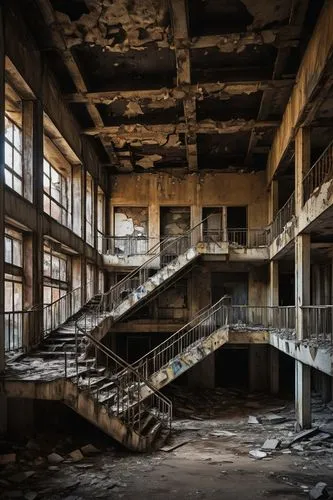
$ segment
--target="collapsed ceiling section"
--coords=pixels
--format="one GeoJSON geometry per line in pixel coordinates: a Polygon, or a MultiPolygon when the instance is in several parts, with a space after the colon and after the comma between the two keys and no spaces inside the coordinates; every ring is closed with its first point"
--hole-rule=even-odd
{"type": "MultiPolygon", "coordinates": [[[[48,31],[48,40],[36,31],[36,38],[43,46],[66,99],[85,133],[93,137],[108,153],[106,164],[111,172],[154,171],[178,168],[192,172],[208,169],[219,169],[223,171],[256,171],[265,168],[268,151],[292,89],[302,53],[320,10],[322,0],[233,0],[71,0],[29,0],[36,6],[48,31]]],[[[25,14],[32,19],[33,9],[25,14]]]]}

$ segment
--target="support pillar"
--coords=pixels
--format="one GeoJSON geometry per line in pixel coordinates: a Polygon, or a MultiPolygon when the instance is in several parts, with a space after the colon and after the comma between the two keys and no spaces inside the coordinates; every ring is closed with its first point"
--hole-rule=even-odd
{"type": "Polygon", "coordinates": [[[307,429],[311,428],[311,367],[299,361],[295,360],[295,402],[296,424],[296,430],[299,431],[303,429],[307,429]]]}
{"type": "Polygon", "coordinates": [[[150,238],[149,242],[150,248],[157,244],[160,239],[160,212],[158,200],[158,180],[157,176],[150,176],[149,191],[149,198],[151,201],[149,205],[148,222],[148,233],[150,238]]]}
{"type": "Polygon", "coordinates": [[[269,222],[272,222],[278,210],[278,181],[274,179],[271,183],[268,200],[269,200],[268,208],[269,216],[269,222]]]}
{"type": "Polygon", "coordinates": [[[296,216],[298,216],[303,206],[304,198],[303,185],[303,181],[304,177],[310,168],[311,160],[310,130],[308,127],[301,127],[296,134],[295,139],[295,210],[296,216]]]}
{"type": "Polygon", "coordinates": [[[307,328],[304,320],[304,316],[302,306],[306,306],[310,304],[310,234],[302,234],[295,237],[295,289],[296,321],[296,336],[299,341],[307,337],[307,328]]]}
{"type": "Polygon", "coordinates": [[[215,388],[215,351],[208,356],[204,359],[192,367],[188,372],[188,386],[195,388],[215,388]]]}

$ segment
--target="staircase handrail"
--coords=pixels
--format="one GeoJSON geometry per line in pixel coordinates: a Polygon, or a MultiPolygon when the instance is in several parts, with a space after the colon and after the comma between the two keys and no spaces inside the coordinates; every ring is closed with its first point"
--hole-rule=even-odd
{"type": "MultiPolygon", "coordinates": [[[[190,335],[194,330],[204,324],[204,322],[210,319],[214,314],[220,310],[226,313],[225,318],[223,322],[223,326],[227,326],[228,322],[228,306],[223,304],[226,297],[221,297],[216,303],[212,305],[205,311],[194,318],[186,325],[172,335],[137,361],[132,364],[132,367],[140,372],[141,376],[148,379],[151,374],[156,372],[168,363],[171,359],[179,354],[173,349],[172,352],[172,357],[163,356],[163,354],[166,350],[174,347],[177,342],[180,344],[180,350],[184,351],[198,339],[194,340],[196,335],[190,335]],[[186,327],[196,320],[198,321],[190,329],[186,330],[186,327]],[[149,361],[152,360],[152,373],[149,373],[149,361]],[[186,343],[186,336],[188,341],[186,343]]],[[[212,324],[213,329],[209,332],[209,328],[205,333],[205,337],[209,336],[216,329],[216,325],[212,324]]]]}
{"type": "MultiPolygon", "coordinates": [[[[146,385],[151,391],[151,396],[154,396],[163,402],[167,409],[166,415],[168,427],[171,428],[172,414],[172,401],[155,388],[149,381],[145,379],[128,363],[122,358],[110,349],[80,327],[81,326],[76,325],[75,333],[76,355],[75,359],[76,361],[76,365],[77,381],[79,376],[78,367],[78,339],[77,334],[78,330],[86,337],[87,337],[92,345],[115,363],[122,368],[121,372],[125,371],[131,373],[138,385],[138,393],[146,385]]],[[[127,382],[121,388],[124,396],[128,393],[129,387],[128,381],[124,381],[127,382]]],[[[119,405],[117,408],[117,416],[123,415],[125,413],[122,406],[121,412],[119,405]]],[[[138,403],[140,405],[140,397],[138,403]]]]}
{"type": "MultiPolygon", "coordinates": [[[[121,280],[115,284],[106,292],[102,295],[101,302],[101,308],[104,301],[104,304],[108,302],[108,297],[112,295],[115,290],[122,287],[125,283],[129,281],[136,276],[141,274],[140,273],[143,269],[147,269],[152,262],[166,252],[166,250],[191,234],[214,214],[210,214],[209,216],[202,220],[198,223],[190,228],[182,234],[175,237],[175,238],[171,236],[166,240],[167,242],[163,249],[157,254],[155,254],[149,259],[141,265],[129,273],[121,280]]],[[[159,241],[158,245],[162,244],[159,241]]]]}

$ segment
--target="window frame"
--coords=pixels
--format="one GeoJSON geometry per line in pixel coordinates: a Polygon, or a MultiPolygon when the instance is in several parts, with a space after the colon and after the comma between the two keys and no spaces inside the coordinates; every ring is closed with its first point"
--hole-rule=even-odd
{"type": "Polygon", "coordinates": [[[24,195],[24,171],[23,148],[23,132],[22,127],[18,126],[5,112],[5,124],[4,145],[5,149],[4,156],[4,169],[5,185],[14,191],[19,195],[23,197],[24,195]],[[15,160],[14,162],[15,153],[19,155],[20,159],[20,174],[15,169],[15,160]],[[11,160],[12,166],[8,165],[6,161],[6,150],[8,146],[11,150],[11,160]],[[11,139],[8,137],[6,124],[7,120],[11,125],[11,139]],[[15,133],[16,129],[19,133],[19,141],[20,143],[19,148],[15,143],[15,133]],[[21,189],[19,190],[15,189],[14,179],[17,179],[20,183],[21,189]],[[7,183],[6,172],[11,176],[11,184],[7,183]]]}

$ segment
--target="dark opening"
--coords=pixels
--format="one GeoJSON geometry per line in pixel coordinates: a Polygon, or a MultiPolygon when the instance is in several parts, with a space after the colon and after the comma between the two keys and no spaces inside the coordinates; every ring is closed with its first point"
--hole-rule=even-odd
{"type": "Polygon", "coordinates": [[[228,348],[228,346],[224,346],[224,348],[216,351],[215,366],[215,376],[216,386],[221,387],[232,387],[244,390],[248,390],[248,382],[249,364],[248,347],[242,346],[235,348],[228,348]]]}
{"type": "Polygon", "coordinates": [[[294,399],[295,387],[295,362],[292,357],[287,355],[280,351],[279,354],[279,392],[281,396],[290,399],[294,399]]]}
{"type": "Polygon", "coordinates": [[[225,295],[230,296],[233,304],[243,305],[248,303],[248,273],[244,272],[212,272],[211,279],[212,286],[211,288],[212,302],[214,303],[218,300],[225,295]]]}
{"type": "Polygon", "coordinates": [[[238,229],[241,228],[247,228],[247,207],[227,207],[227,222],[228,228],[238,229]]]}

